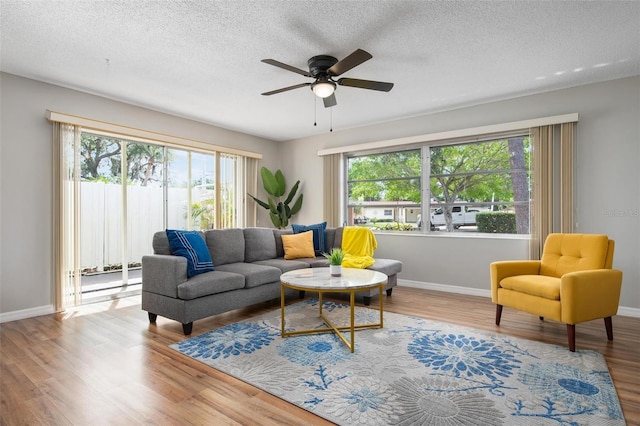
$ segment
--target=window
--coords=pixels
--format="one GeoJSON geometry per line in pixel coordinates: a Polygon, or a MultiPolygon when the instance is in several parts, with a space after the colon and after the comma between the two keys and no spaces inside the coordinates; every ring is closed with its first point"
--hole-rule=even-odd
{"type": "Polygon", "coordinates": [[[346,157],[347,194],[347,224],[369,226],[376,230],[387,230],[435,232],[472,232],[529,234],[529,207],[531,195],[530,160],[531,149],[529,135],[525,133],[517,133],[509,136],[478,141],[441,144],[436,143],[409,150],[361,155],[350,155],[346,157]]]}
{"type": "Polygon", "coordinates": [[[411,230],[416,229],[421,201],[421,152],[418,148],[412,150],[369,155],[347,157],[347,195],[348,223],[371,226],[377,229],[398,229],[411,230]]]}

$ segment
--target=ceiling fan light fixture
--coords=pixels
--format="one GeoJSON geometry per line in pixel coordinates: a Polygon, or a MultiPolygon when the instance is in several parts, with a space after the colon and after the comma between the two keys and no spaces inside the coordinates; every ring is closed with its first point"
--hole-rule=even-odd
{"type": "Polygon", "coordinates": [[[330,81],[317,81],[311,85],[311,89],[313,90],[314,94],[321,98],[325,98],[330,96],[335,92],[336,84],[330,81]]]}

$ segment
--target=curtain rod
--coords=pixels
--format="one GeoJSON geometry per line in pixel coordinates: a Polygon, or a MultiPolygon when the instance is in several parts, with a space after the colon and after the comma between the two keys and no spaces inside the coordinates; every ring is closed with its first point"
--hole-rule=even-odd
{"type": "Polygon", "coordinates": [[[358,144],[318,150],[316,155],[323,156],[358,151],[372,150],[421,143],[488,134],[525,129],[546,125],[552,125],[578,121],[578,113],[572,113],[568,114],[532,119],[491,125],[426,134],[419,135],[387,140],[369,142],[358,144]]]}
{"type": "Polygon", "coordinates": [[[87,129],[91,129],[100,131],[104,131],[130,137],[146,139],[163,142],[174,146],[194,148],[210,151],[216,151],[258,159],[263,159],[263,154],[224,146],[186,138],[116,124],[68,114],[47,110],[45,116],[49,121],[77,125],[87,129]]]}

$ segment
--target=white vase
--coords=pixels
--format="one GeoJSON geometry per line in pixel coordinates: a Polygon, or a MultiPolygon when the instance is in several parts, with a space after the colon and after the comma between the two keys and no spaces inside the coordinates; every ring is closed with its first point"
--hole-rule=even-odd
{"type": "Polygon", "coordinates": [[[341,276],[341,265],[329,265],[330,271],[331,276],[338,277],[336,276],[341,276]]]}

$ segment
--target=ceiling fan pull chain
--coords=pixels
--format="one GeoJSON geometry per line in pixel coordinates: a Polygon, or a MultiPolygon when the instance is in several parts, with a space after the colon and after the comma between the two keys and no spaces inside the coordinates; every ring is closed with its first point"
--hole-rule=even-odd
{"type": "Polygon", "coordinates": [[[333,113],[332,115],[333,108],[330,108],[330,132],[334,131],[333,130],[333,113]]]}
{"type": "Polygon", "coordinates": [[[317,105],[316,96],[313,96],[314,110],[314,126],[317,126],[317,105]]]}

